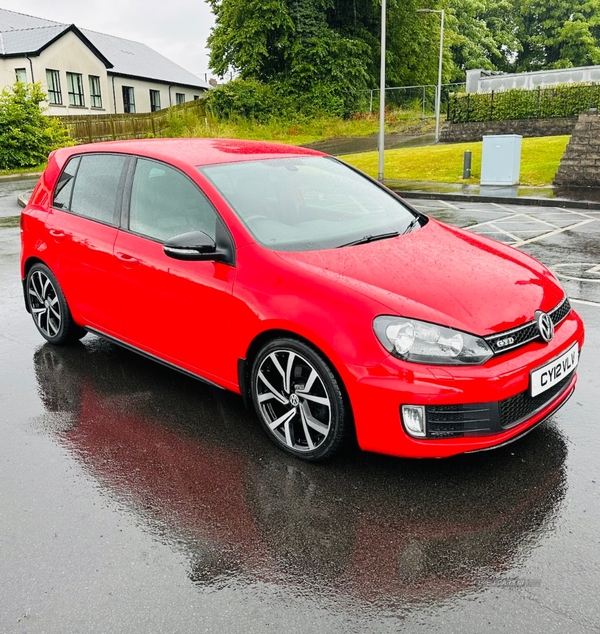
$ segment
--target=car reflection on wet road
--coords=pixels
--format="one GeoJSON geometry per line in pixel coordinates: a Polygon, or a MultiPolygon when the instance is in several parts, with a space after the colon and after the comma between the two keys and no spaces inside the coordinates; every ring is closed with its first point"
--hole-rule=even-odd
{"type": "Polygon", "coordinates": [[[565,492],[565,443],[555,430],[537,431],[519,445],[519,454],[527,459],[517,460],[508,452],[489,454],[457,464],[446,461],[435,463],[398,462],[354,455],[329,467],[315,468],[281,456],[260,439],[256,425],[235,397],[231,399],[109,345],[95,339],[91,345],[59,350],[46,344],[35,353],[34,364],[42,399],[47,411],[60,415],[45,429],[83,463],[90,474],[152,527],[160,527],[165,537],[186,545],[190,578],[203,585],[228,583],[228,578],[274,580],[280,583],[298,583],[317,594],[346,594],[367,602],[391,606],[410,601],[436,601],[482,585],[509,567],[524,543],[539,539],[555,516],[565,492]]]}
{"type": "MultiPolygon", "coordinates": [[[[574,264],[600,262],[596,221],[523,245],[548,265],[570,264],[563,269],[580,280],[563,281],[587,325],[588,339],[575,395],[553,419],[514,444],[497,450],[440,461],[399,460],[351,450],[328,464],[309,465],[287,456],[270,443],[239,397],[202,384],[89,335],[77,346],[61,349],[43,345],[24,310],[18,276],[18,227],[7,221],[0,230],[0,564],[0,632],[401,632],[600,632],[600,613],[596,600],[599,577],[600,478],[598,433],[600,316],[594,271],[574,264]]],[[[480,224],[489,210],[445,208],[428,201],[429,211],[461,224],[480,224]]],[[[573,225],[573,219],[556,216],[551,224],[573,225]]]]}

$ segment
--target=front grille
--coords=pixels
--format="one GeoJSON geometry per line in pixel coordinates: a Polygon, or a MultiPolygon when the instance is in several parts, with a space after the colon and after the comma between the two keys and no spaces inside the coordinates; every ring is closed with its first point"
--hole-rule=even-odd
{"type": "MultiPolygon", "coordinates": [[[[525,324],[520,327],[485,337],[484,338],[496,356],[497,355],[515,349],[524,345],[541,337],[536,323],[532,321],[525,324]],[[508,344],[507,340],[512,340],[508,344]]],[[[571,310],[571,306],[566,296],[561,303],[548,313],[555,327],[568,315],[571,310]]]]}
{"type": "Polygon", "coordinates": [[[499,402],[455,405],[431,406],[426,406],[427,432],[427,437],[434,439],[489,435],[502,432],[526,420],[555,400],[569,385],[573,377],[573,372],[556,385],[535,397],[531,397],[528,390],[499,402]]]}
{"type": "Polygon", "coordinates": [[[500,423],[503,429],[507,429],[521,422],[537,411],[544,407],[563,391],[572,379],[573,372],[556,385],[535,397],[531,397],[528,391],[521,393],[500,402],[500,423]]]}

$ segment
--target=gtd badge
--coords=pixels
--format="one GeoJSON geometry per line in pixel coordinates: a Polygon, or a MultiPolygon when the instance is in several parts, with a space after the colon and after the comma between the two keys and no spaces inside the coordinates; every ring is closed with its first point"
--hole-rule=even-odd
{"type": "Polygon", "coordinates": [[[554,335],[554,325],[549,315],[542,311],[536,311],[535,315],[535,319],[537,327],[543,340],[547,343],[551,341],[554,335]]]}
{"type": "Polygon", "coordinates": [[[498,349],[502,349],[513,344],[515,340],[514,337],[507,337],[496,342],[496,346],[498,349]]]}

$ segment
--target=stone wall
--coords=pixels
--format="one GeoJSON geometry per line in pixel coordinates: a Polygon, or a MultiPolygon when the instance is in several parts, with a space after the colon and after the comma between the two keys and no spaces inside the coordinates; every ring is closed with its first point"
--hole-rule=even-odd
{"type": "Polygon", "coordinates": [[[563,188],[582,187],[600,187],[600,112],[589,112],[580,115],[554,181],[555,186],[563,188]]]}
{"type": "Polygon", "coordinates": [[[577,117],[572,118],[542,119],[511,120],[463,123],[445,123],[440,136],[440,141],[449,143],[481,141],[483,135],[510,134],[518,134],[524,137],[537,137],[563,135],[571,135],[577,123],[577,117]]]}

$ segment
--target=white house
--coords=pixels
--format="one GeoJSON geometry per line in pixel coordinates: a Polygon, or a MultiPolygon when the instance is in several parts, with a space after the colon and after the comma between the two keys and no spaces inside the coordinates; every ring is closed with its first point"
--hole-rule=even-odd
{"type": "Polygon", "coordinates": [[[44,19],[6,10],[0,8],[0,88],[13,85],[17,80],[25,82],[41,82],[48,95],[48,115],[70,115],[135,112],[140,113],[150,112],[196,99],[209,88],[208,84],[144,44],[44,19]]]}

